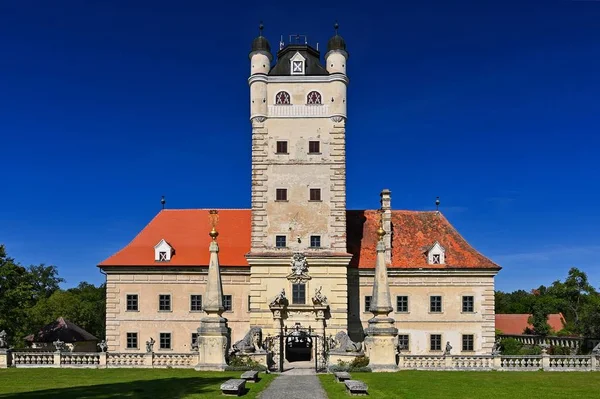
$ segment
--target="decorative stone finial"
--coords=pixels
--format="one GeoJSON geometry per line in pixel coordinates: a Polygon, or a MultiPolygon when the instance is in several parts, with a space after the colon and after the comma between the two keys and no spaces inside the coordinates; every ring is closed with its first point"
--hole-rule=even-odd
{"type": "Polygon", "coordinates": [[[259,26],[259,37],[262,37],[263,36],[262,33],[264,29],[264,26],[262,21],[260,21],[259,26]]]}
{"type": "Polygon", "coordinates": [[[382,240],[386,233],[384,229],[383,228],[383,211],[380,210],[379,213],[379,227],[377,231],[377,234],[380,241],[382,240]]]}
{"type": "Polygon", "coordinates": [[[335,33],[337,36],[338,34],[339,25],[337,21],[334,23],[334,27],[335,33]]]}
{"type": "Polygon", "coordinates": [[[435,205],[436,203],[436,211],[438,211],[439,212],[440,198],[438,195],[436,198],[435,205]]]}
{"type": "Polygon", "coordinates": [[[209,213],[209,220],[212,226],[212,228],[209,234],[213,241],[217,241],[216,240],[219,234],[216,229],[216,226],[218,222],[218,210],[210,210],[209,213]]]}
{"type": "Polygon", "coordinates": [[[165,209],[166,199],[165,201],[165,196],[163,195],[161,199],[162,210],[163,209],[165,209]]]}

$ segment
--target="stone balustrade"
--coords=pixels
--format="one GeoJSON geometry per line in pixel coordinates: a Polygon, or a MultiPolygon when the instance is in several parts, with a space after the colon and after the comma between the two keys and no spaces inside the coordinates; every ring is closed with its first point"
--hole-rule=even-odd
{"type": "Polygon", "coordinates": [[[268,105],[268,116],[271,117],[287,118],[300,117],[329,117],[329,108],[327,104],[319,105],[305,105],[302,104],[298,105],[268,105]]]}
{"type": "Polygon", "coordinates": [[[593,361],[591,356],[549,356],[549,369],[555,371],[592,371],[598,367],[592,368],[593,361]]]}
{"type": "Polygon", "coordinates": [[[12,364],[16,367],[20,368],[21,367],[60,367],[60,359],[58,364],[55,364],[55,354],[51,352],[13,352],[12,355],[12,364]]]}
{"type": "Polygon", "coordinates": [[[569,348],[575,351],[579,349],[582,345],[585,340],[584,338],[576,337],[568,337],[546,336],[545,337],[534,335],[511,335],[503,334],[498,336],[500,339],[505,338],[512,338],[525,345],[535,346],[536,345],[546,345],[554,347],[560,347],[569,348]]]}
{"type": "Polygon", "coordinates": [[[198,353],[175,353],[171,354],[155,353],[152,364],[154,368],[192,368],[198,364],[198,353]]]}
{"type": "Polygon", "coordinates": [[[462,370],[491,369],[493,369],[494,365],[494,357],[490,355],[475,355],[471,356],[451,356],[452,363],[452,367],[462,370]]]}
{"type": "Polygon", "coordinates": [[[63,367],[67,368],[71,367],[78,368],[83,368],[87,367],[92,368],[98,368],[100,364],[100,358],[102,357],[106,358],[106,356],[99,353],[60,353],[60,367],[63,367]]]}
{"type": "Polygon", "coordinates": [[[501,356],[501,360],[500,369],[510,371],[512,370],[521,371],[527,371],[538,370],[542,369],[542,356],[531,355],[533,356],[501,356]]]}
{"type": "Polygon", "coordinates": [[[402,355],[398,357],[400,357],[399,368],[403,369],[426,370],[437,369],[441,369],[445,368],[445,358],[442,356],[414,355],[402,355]]]}

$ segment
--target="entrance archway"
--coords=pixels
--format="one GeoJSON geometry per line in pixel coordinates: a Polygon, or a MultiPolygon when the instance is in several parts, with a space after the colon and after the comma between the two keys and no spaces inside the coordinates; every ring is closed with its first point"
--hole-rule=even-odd
{"type": "Polygon", "coordinates": [[[313,346],[313,338],[304,331],[294,331],[285,338],[285,359],[289,362],[308,361],[312,360],[313,346]]]}

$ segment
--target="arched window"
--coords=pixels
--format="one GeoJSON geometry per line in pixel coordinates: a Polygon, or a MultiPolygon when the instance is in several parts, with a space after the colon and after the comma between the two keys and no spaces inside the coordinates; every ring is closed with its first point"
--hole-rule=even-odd
{"type": "Polygon", "coordinates": [[[322,104],[321,97],[320,93],[316,91],[312,91],[308,93],[307,98],[307,104],[322,104]]]}
{"type": "Polygon", "coordinates": [[[283,104],[288,105],[290,104],[290,94],[284,91],[281,91],[276,94],[275,103],[279,105],[283,104]]]}

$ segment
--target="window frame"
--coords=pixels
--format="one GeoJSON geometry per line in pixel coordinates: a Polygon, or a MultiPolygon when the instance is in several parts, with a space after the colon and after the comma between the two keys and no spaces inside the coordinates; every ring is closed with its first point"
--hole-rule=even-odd
{"type": "Polygon", "coordinates": [[[276,142],[276,146],[275,153],[278,154],[286,155],[289,154],[288,149],[288,141],[284,140],[277,140],[276,142]],[[280,151],[279,146],[280,144],[284,146],[285,147],[285,151],[280,151]]]}
{"type": "Polygon", "coordinates": [[[225,313],[226,312],[232,312],[233,310],[233,296],[230,294],[223,294],[222,301],[225,313]],[[229,306],[226,306],[226,302],[229,302],[229,306]]]}
{"type": "Polygon", "coordinates": [[[290,93],[284,90],[279,90],[275,95],[274,104],[277,105],[291,105],[291,97],[290,93]],[[279,96],[281,93],[285,93],[286,96],[287,94],[287,98],[286,98],[288,102],[278,102],[279,98],[279,96]]]}
{"type": "Polygon", "coordinates": [[[319,91],[315,90],[312,90],[308,92],[306,96],[306,105],[322,105],[323,103],[323,97],[321,93],[319,91]],[[318,98],[318,102],[310,102],[309,97],[314,93],[318,96],[315,98],[318,98]]]}
{"type": "Polygon", "coordinates": [[[126,343],[125,348],[129,350],[135,350],[139,349],[139,333],[137,332],[133,332],[129,331],[131,332],[126,332],[126,343]],[[129,345],[130,341],[130,335],[135,336],[135,346],[131,346],[129,345]]]}
{"type": "Polygon", "coordinates": [[[126,312],[139,312],[139,294],[126,294],[126,312]],[[135,297],[135,309],[131,308],[130,310],[130,297],[135,297]]]}
{"type": "Polygon", "coordinates": [[[462,304],[461,309],[461,313],[475,313],[475,299],[474,295],[463,295],[461,300],[462,304]],[[465,302],[465,298],[470,298],[470,304],[465,302]],[[469,307],[468,305],[470,305],[470,309],[469,311],[469,307]],[[467,305],[468,306],[466,308],[465,305],[467,305]]]}
{"type": "Polygon", "coordinates": [[[191,335],[191,346],[193,346],[195,342],[196,344],[198,341],[198,333],[196,332],[192,332],[191,335]]]}
{"type": "Polygon", "coordinates": [[[287,236],[285,235],[275,235],[275,247],[278,248],[287,248],[287,236]],[[278,245],[278,239],[279,239],[282,238],[283,240],[284,245],[278,245]]]}
{"type": "Polygon", "coordinates": [[[309,202],[322,202],[322,189],[320,188],[309,188],[309,202]],[[317,194],[317,193],[319,194],[314,196],[318,198],[319,199],[313,199],[313,193],[317,194]]]}
{"type": "Polygon", "coordinates": [[[429,296],[430,300],[429,309],[429,313],[437,313],[435,314],[443,313],[443,299],[442,295],[431,295],[429,296]],[[439,298],[439,310],[434,310],[433,305],[434,298],[439,298]]]}
{"type": "Polygon", "coordinates": [[[170,332],[159,332],[159,346],[158,344],[159,350],[173,350],[173,340],[172,333],[170,332]],[[163,347],[163,335],[167,336],[168,334],[168,340],[169,346],[167,347],[163,347]]]}
{"type": "Polygon", "coordinates": [[[474,340],[475,336],[474,334],[461,334],[461,338],[462,344],[461,349],[462,347],[462,352],[474,352],[475,350],[475,338],[474,340]],[[465,343],[467,343],[467,348],[470,344],[470,349],[466,349],[465,347],[465,343]],[[466,342],[465,339],[469,337],[470,337],[470,341],[469,343],[468,338],[466,342]]]}
{"type": "Polygon", "coordinates": [[[201,294],[190,294],[190,312],[200,312],[204,309],[202,309],[203,305],[203,295],[201,294]],[[199,297],[199,301],[200,305],[199,309],[194,309],[194,300],[196,300],[196,305],[198,305],[198,298],[193,298],[195,297],[199,297]]]}
{"type": "Polygon", "coordinates": [[[442,334],[430,334],[429,337],[429,348],[430,352],[438,352],[442,351],[442,345],[443,339],[442,334]],[[434,337],[439,337],[439,349],[434,349],[434,344],[433,346],[434,340],[433,342],[434,337]]]}
{"type": "Polygon", "coordinates": [[[408,334],[398,334],[398,349],[402,351],[402,350],[406,351],[410,351],[410,335],[408,334]],[[401,340],[402,338],[400,337],[405,337],[406,339],[406,347],[402,348],[400,346],[401,340]]]}
{"type": "Polygon", "coordinates": [[[319,235],[311,235],[309,239],[310,248],[321,248],[321,236],[319,235]],[[313,245],[313,240],[318,240],[318,245],[313,245]]]}
{"type": "Polygon", "coordinates": [[[320,144],[321,142],[317,140],[309,140],[308,145],[308,154],[321,154],[321,148],[320,144]],[[315,144],[315,142],[318,150],[319,151],[313,151],[311,148],[311,144],[315,144]]]}
{"type": "Polygon", "coordinates": [[[396,313],[409,313],[409,299],[408,295],[397,295],[396,298],[396,313]],[[400,310],[400,305],[399,307],[400,302],[400,298],[405,298],[405,304],[406,310],[400,310]]]}
{"type": "Polygon", "coordinates": [[[366,313],[370,312],[370,308],[372,297],[371,295],[365,295],[364,298],[363,303],[364,301],[364,313],[366,313]]]}
{"type": "Polygon", "coordinates": [[[161,262],[166,262],[168,261],[167,256],[167,252],[165,251],[159,251],[159,257],[158,261],[161,262]]]}
{"type": "Polygon", "coordinates": [[[172,295],[170,294],[159,294],[158,305],[158,311],[161,312],[171,312],[172,310],[172,295]],[[161,309],[162,305],[163,307],[162,303],[161,303],[164,298],[161,297],[168,297],[168,309],[161,309]]]}
{"type": "Polygon", "coordinates": [[[293,283],[292,286],[292,304],[297,305],[305,305],[306,303],[306,284],[304,283],[293,283]],[[299,293],[303,293],[302,297],[300,297],[299,293]]]}
{"type": "Polygon", "coordinates": [[[286,202],[288,201],[287,188],[276,188],[275,199],[276,202],[286,202]],[[281,194],[285,194],[282,196],[286,198],[283,199],[279,199],[280,195],[281,194]]]}

